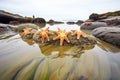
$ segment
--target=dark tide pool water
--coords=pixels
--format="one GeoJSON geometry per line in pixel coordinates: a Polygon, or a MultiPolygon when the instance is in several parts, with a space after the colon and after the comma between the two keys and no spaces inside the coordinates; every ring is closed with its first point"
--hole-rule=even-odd
{"type": "MultiPolygon", "coordinates": [[[[59,46],[47,45],[45,46],[35,42],[32,40],[22,40],[18,33],[17,35],[13,36],[9,38],[0,40],[0,80],[120,80],[120,49],[117,48],[112,46],[112,45],[106,43],[99,40],[97,40],[97,44],[94,46],[84,47],[86,48],[81,49],[75,46],[59,46]]],[[[60,27],[61,29],[65,29],[68,31],[72,30],[73,29],[80,29],[80,26],[74,25],[70,25],[62,24],[60,25],[52,25],[54,26],[47,25],[44,27],[50,27],[50,30],[57,30],[57,27],[60,27]]],[[[90,32],[86,31],[88,34],[89,36],[90,34],[90,32]]]]}

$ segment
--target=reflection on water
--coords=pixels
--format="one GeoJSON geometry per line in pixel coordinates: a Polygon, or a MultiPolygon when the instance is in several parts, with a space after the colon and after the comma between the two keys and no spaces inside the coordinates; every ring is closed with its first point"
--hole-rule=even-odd
{"type": "MultiPolygon", "coordinates": [[[[7,39],[0,40],[0,80],[12,80],[10,79],[17,80],[120,80],[120,49],[114,47],[110,45],[105,43],[98,40],[98,44],[94,46],[85,47],[81,49],[81,48],[75,46],[69,47],[71,46],[58,46],[48,45],[44,45],[37,43],[36,44],[33,40],[29,40],[21,39],[19,35],[16,35],[7,39]]],[[[56,29],[57,25],[55,26],[50,27],[50,29],[56,29]]],[[[70,25],[68,30],[72,29],[72,27],[70,27],[75,25],[70,25]]],[[[78,25],[75,29],[79,29],[78,25]]],[[[60,26],[63,28],[66,28],[64,27],[60,26]]]]}
{"type": "Polygon", "coordinates": [[[119,53],[120,51],[120,49],[115,47],[116,46],[112,46],[111,44],[104,42],[100,40],[97,41],[99,42],[97,42],[100,48],[101,46],[101,49],[106,50],[104,51],[115,53],[119,53]]]}

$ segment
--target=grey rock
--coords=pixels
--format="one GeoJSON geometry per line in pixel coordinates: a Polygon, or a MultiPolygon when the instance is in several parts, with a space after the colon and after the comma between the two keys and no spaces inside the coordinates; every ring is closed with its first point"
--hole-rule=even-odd
{"type": "Polygon", "coordinates": [[[47,22],[47,23],[51,25],[58,24],[64,24],[64,22],[59,21],[55,21],[51,19],[47,22]]]}
{"type": "Polygon", "coordinates": [[[113,27],[115,26],[111,27],[103,27],[97,28],[92,31],[92,35],[100,39],[101,40],[102,40],[116,46],[120,48],[120,28],[118,27],[113,27]]]}
{"type": "Polygon", "coordinates": [[[32,28],[36,30],[40,29],[39,28],[37,25],[30,23],[24,23],[26,24],[22,24],[18,25],[18,30],[19,32],[23,32],[23,29],[26,28],[32,28]]]}
{"type": "Polygon", "coordinates": [[[0,24],[0,39],[4,39],[12,36],[16,34],[17,34],[17,27],[12,25],[6,24],[0,24]]]}
{"type": "Polygon", "coordinates": [[[107,19],[103,19],[99,21],[105,22],[110,26],[116,26],[120,25],[120,16],[114,16],[116,17],[111,16],[113,17],[108,17],[107,19]]]}
{"type": "Polygon", "coordinates": [[[81,20],[79,20],[75,23],[78,25],[80,25],[85,22],[81,20]]]}
{"type": "Polygon", "coordinates": [[[91,22],[91,25],[86,25],[85,23],[81,24],[81,29],[86,30],[92,30],[96,28],[102,27],[106,27],[108,25],[104,22],[91,22]]]}

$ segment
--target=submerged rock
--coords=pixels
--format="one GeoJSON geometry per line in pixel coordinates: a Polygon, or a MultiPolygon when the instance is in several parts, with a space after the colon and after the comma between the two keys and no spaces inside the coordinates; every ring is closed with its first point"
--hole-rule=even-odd
{"type": "Polygon", "coordinates": [[[18,32],[16,32],[17,30],[16,26],[11,25],[7,24],[0,24],[0,39],[4,39],[14,35],[18,32]]]}
{"type": "Polygon", "coordinates": [[[116,46],[120,48],[120,28],[116,27],[103,27],[99,28],[96,28],[96,29],[92,31],[92,35],[100,39],[101,40],[102,40],[116,46]]]}
{"type": "Polygon", "coordinates": [[[96,28],[102,27],[106,27],[108,25],[104,22],[91,22],[91,24],[90,25],[86,25],[86,23],[81,24],[81,29],[88,30],[92,30],[96,28]]]}

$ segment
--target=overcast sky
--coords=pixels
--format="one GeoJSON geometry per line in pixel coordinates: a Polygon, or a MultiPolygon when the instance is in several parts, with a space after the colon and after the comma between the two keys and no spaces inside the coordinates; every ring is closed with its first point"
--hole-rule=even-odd
{"type": "Polygon", "coordinates": [[[84,20],[88,19],[88,16],[92,13],[102,13],[109,12],[113,11],[120,10],[120,0],[0,0],[0,9],[3,10],[17,14],[19,14],[23,16],[31,16],[31,18],[34,13],[35,17],[42,17],[46,19],[47,20],[51,19],[60,20],[84,20]]]}

